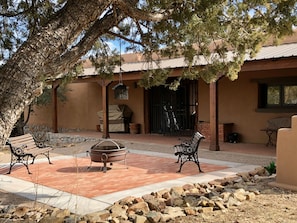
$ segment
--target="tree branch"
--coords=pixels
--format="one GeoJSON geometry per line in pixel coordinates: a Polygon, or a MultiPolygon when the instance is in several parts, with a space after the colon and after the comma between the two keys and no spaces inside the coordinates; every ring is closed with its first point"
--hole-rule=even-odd
{"type": "Polygon", "coordinates": [[[117,33],[111,32],[113,31],[108,31],[107,33],[111,35],[122,39],[128,42],[136,44],[143,46],[142,42],[133,40],[133,39],[128,38],[117,33]]]}
{"type": "Polygon", "coordinates": [[[115,4],[128,16],[137,20],[142,20],[149,21],[158,22],[166,18],[171,14],[171,10],[160,12],[152,13],[145,11],[142,10],[136,7],[138,0],[117,0],[115,4]]]}
{"type": "Polygon", "coordinates": [[[116,17],[114,12],[107,14],[103,17],[95,22],[87,31],[83,38],[70,50],[65,53],[58,59],[54,62],[54,66],[48,67],[46,73],[53,75],[57,75],[57,73],[55,73],[55,70],[64,70],[64,71],[70,67],[71,67],[80,59],[82,55],[86,54],[91,48],[96,40],[101,36],[104,34],[108,33],[110,29],[116,25],[122,20],[124,19],[124,14],[122,13],[117,12],[116,17]]]}

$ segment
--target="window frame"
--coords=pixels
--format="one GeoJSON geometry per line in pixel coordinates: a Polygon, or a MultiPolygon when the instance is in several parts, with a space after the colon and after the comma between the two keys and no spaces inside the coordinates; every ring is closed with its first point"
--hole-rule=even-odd
{"type": "Polygon", "coordinates": [[[297,104],[285,104],[285,91],[284,93],[285,86],[296,86],[297,88],[297,77],[278,77],[280,78],[275,78],[257,79],[256,81],[258,84],[258,103],[256,111],[259,112],[288,112],[297,111],[297,104]],[[268,87],[271,86],[279,86],[280,90],[279,100],[280,104],[268,104],[268,87]]]}

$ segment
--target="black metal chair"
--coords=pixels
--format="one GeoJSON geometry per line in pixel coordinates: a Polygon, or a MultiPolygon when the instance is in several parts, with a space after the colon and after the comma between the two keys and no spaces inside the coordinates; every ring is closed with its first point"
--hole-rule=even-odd
{"type": "Polygon", "coordinates": [[[199,132],[195,132],[192,137],[190,141],[186,142],[182,142],[181,144],[177,145],[174,146],[175,153],[174,154],[179,157],[178,158],[177,163],[181,162],[180,163],[180,167],[178,171],[176,172],[181,172],[182,167],[186,162],[191,161],[196,163],[200,172],[204,172],[201,169],[198,157],[198,151],[199,145],[201,140],[206,138],[199,132]]]}

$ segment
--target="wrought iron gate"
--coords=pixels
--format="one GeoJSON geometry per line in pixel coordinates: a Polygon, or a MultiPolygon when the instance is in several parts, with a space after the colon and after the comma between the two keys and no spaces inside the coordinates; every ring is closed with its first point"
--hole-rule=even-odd
{"type": "Polygon", "coordinates": [[[153,87],[150,91],[150,131],[151,133],[168,134],[183,134],[183,132],[188,131],[192,132],[195,127],[196,114],[197,92],[197,81],[184,81],[181,85],[178,90],[174,91],[168,89],[162,86],[160,87],[153,87]]]}

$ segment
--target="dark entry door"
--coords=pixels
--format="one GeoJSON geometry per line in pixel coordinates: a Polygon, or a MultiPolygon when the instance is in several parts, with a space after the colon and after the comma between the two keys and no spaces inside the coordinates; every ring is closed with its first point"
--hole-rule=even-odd
{"type": "Polygon", "coordinates": [[[195,105],[197,93],[196,85],[188,81],[181,84],[178,90],[174,91],[170,90],[164,86],[156,87],[151,88],[149,93],[150,103],[150,129],[151,133],[160,133],[164,134],[179,133],[186,130],[193,130],[195,123],[195,105]]]}

